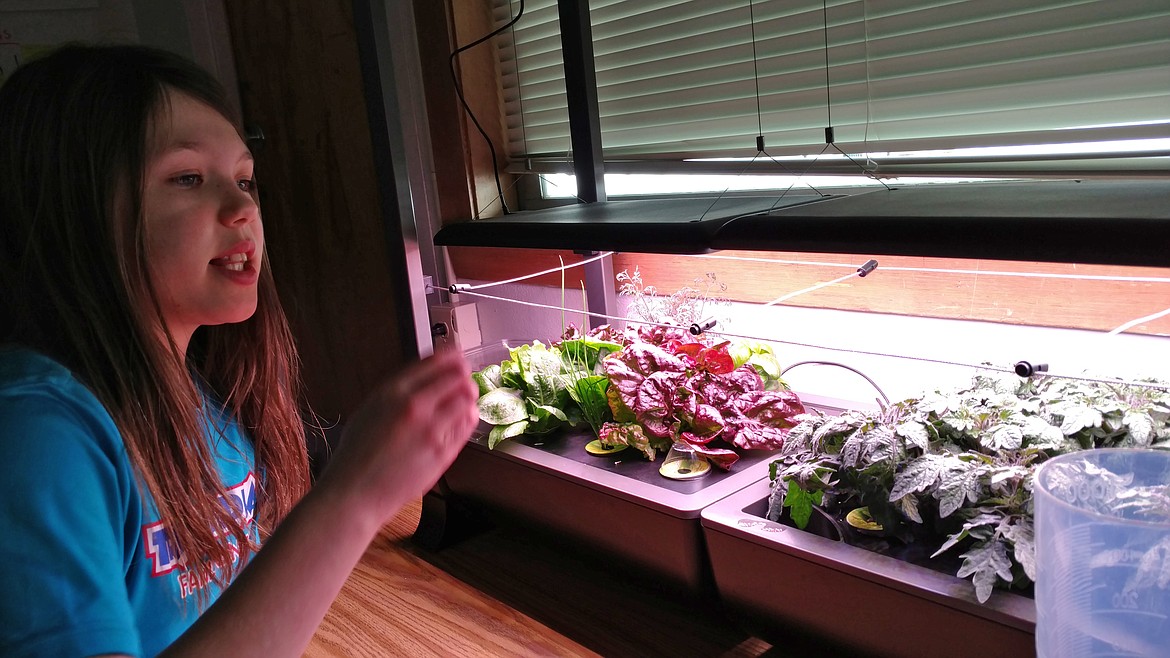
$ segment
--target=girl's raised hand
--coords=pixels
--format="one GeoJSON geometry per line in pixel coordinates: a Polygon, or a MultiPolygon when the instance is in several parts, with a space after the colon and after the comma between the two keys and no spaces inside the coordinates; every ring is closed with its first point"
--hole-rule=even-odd
{"type": "Polygon", "coordinates": [[[461,353],[450,349],[413,364],[396,376],[381,383],[351,417],[343,432],[341,440],[322,479],[317,485],[342,489],[348,504],[357,508],[352,512],[369,515],[370,521],[380,527],[406,503],[421,496],[435,484],[460,451],[478,421],[476,402],[479,391],[470,376],[470,370],[461,353]]]}
{"type": "Polygon", "coordinates": [[[324,475],[270,536],[238,578],[169,651],[166,655],[301,655],[341,587],[377,532],[408,502],[421,496],[438,480],[466,442],[477,421],[477,390],[463,356],[454,350],[418,362],[378,386],[351,417],[324,475]]]}

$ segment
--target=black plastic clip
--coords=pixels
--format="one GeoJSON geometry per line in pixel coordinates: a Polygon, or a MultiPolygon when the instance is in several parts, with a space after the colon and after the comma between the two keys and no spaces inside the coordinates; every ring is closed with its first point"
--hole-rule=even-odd
{"type": "Polygon", "coordinates": [[[717,323],[716,319],[712,318],[708,318],[698,323],[692,323],[689,329],[690,333],[695,336],[699,336],[704,332],[709,330],[715,327],[717,323]]]}
{"type": "Polygon", "coordinates": [[[459,293],[470,289],[469,284],[463,283],[457,283],[455,284],[451,284],[448,289],[449,293],[454,295],[459,293]]]}
{"type": "Polygon", "coordinates": [[[870,259],[860,267],[857,269],[858,276],[863,278],[873,271],[878,267],[878,261],[874,259],[870,259]]]}
{"type": "Polygon", "coordinates": [[[1043,363],[1034,365],[1027,361],[1020,361],[1015,364],[1014,368],[1015,374],[1021,377],[1030,377],[1038,373],[1047,372],[1048,368],[1048,365],[1043,363]]]}

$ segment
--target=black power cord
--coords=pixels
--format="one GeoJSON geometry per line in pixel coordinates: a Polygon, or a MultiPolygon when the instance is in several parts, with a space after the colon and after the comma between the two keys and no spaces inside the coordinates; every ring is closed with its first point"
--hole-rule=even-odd
{"type": "Polygon", "coordinates": [[[520,0],[518,12],[509,22],[486,35],[468,44],[454,50],[451,54],[449,60],[449,68],[452,80],[458,97],[467,115],[487,143],[491,156],[495,183],[504,214],[510,214],[504,195],[500,179],[496,152],[494,144],[473,113],[464,96],[462,86],[456,73],[455,65],[459,54],[487,41],[515,25],[524,13],[524,0],[520,0]]]}

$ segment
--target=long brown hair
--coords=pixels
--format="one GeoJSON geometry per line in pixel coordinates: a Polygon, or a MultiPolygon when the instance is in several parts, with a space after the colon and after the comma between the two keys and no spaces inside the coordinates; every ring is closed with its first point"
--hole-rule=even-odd
{"type": "Polygon", "coordinates": [[[147,275],[142,200],[149,123],[163,108],[168,90],[179,91],[205,103],[239,126],[222,88],[210,74],[177,55],[143,45],[69,45],[19,67],[0,89],[0,341],[28,346],[60,361],[91,389],[114,418],[140,482],[151,494],[171,540],[179,546],[198,581],[228,582],[254,548],[246,528],[219,501],[224,489],[202,426],[203,388],[237,419],[253,443],[257,462],[257,520],[263,533],[271,530],[308,488],[308,471],[298,358],[265,256],[258,286],[258,308],[246,322],[197,329],[186,355],[179,354],[163,322],[156,293],[147,275]],[[237,541],[243,557],[233,567],[233,552],[223,539],[224,529],[237,541]]]}

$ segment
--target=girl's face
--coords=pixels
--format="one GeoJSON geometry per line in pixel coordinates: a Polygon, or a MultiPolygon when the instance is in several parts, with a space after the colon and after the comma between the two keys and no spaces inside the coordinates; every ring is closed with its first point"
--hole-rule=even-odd
{"type": "Polygon", "coordinates": [[[253,174],[253,157],[231,124],[213,108],[182,93],[172,91],[151,126],[146,163],[143,202],[148,270],[160,299],[164,321],[183,353],[197,327],[244,321],[256,311],[257,286],[264,244],[253,174]]]}

